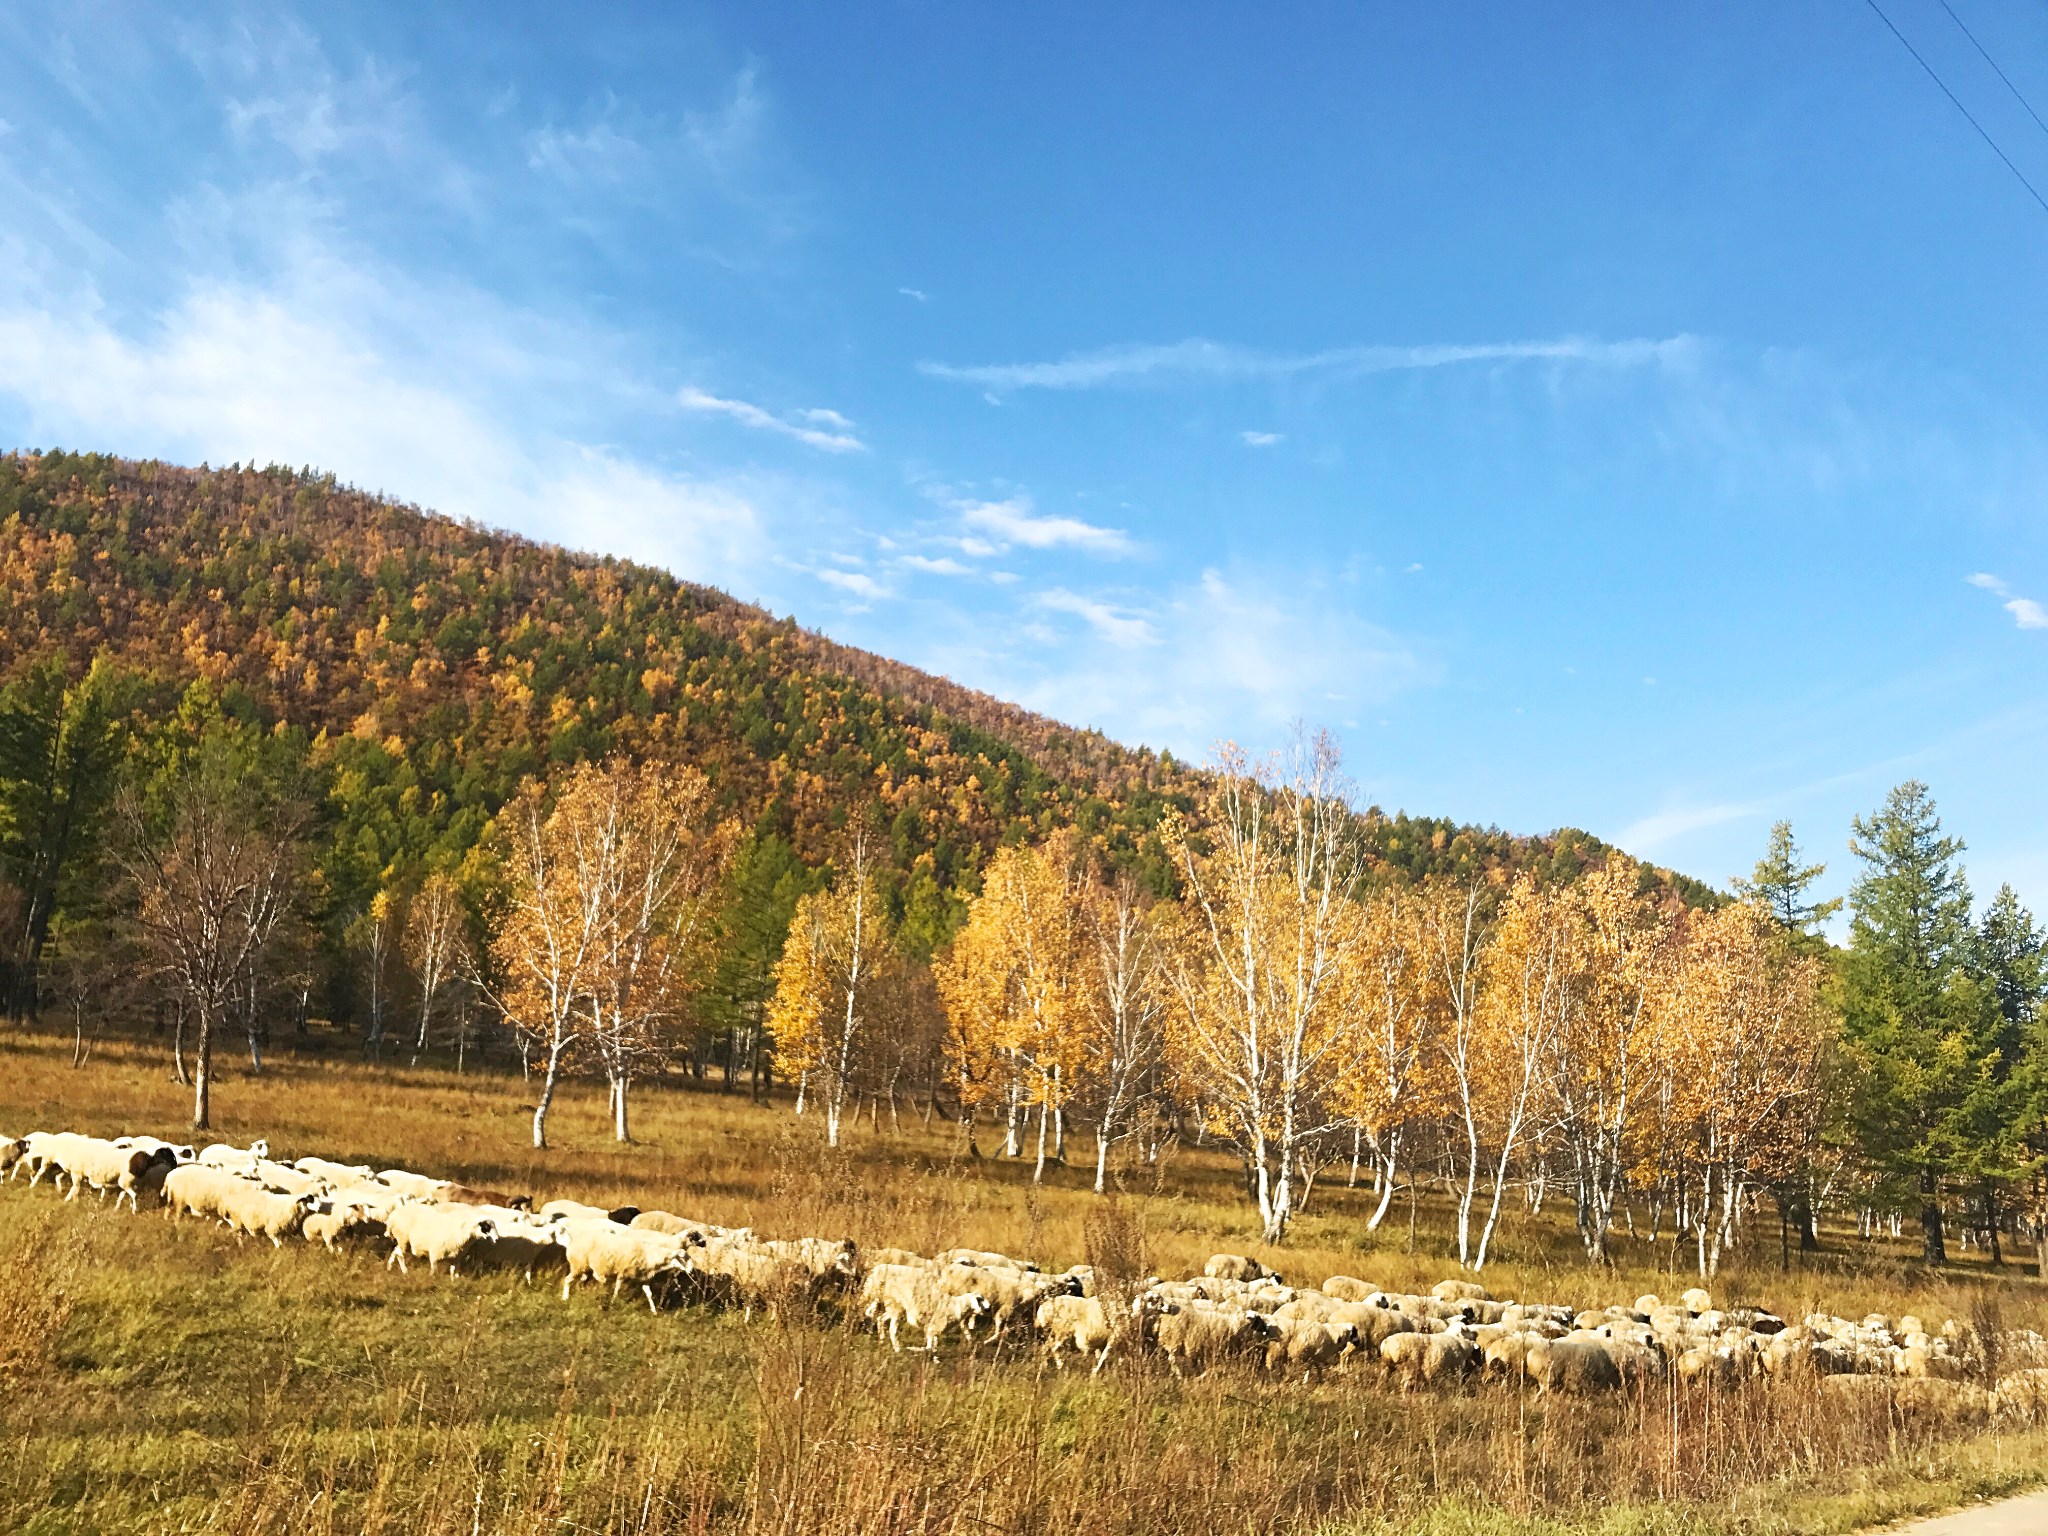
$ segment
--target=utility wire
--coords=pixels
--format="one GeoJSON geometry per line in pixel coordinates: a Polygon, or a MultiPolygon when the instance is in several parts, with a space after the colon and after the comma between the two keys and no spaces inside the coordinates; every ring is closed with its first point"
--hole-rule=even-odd
{"type": "Polygon", "coordinates": [[[2044,211],[2048,213],[2048,201],[1997,143],[1982,125],[1892,21],[1875,0],[1865,0],[1870,8],[1987,144],[2044,211]]]}
{"type": "Polygon", "coordinates": [[[2044,133],[2048,133],[2048,126],[1998,64],[1946,0],[1939,0],[1943,8],[2005,85],[2014,98],[2027,112],[2044,133]]]}

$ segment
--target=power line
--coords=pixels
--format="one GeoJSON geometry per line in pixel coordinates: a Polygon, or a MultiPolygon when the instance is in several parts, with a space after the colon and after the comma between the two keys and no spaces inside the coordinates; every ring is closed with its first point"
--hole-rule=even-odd
{"type": "Polygon", "coordinates": [[[2048,213],[2048,201],[2002,149],[1982,125],[1892,21],[1875,0],[1865,0],[1870,8],[1987,144],[2044,211],[2048,213]]]}
{"type": "Polygon", "coordinates": [[[1998,64],[1946,0],[1939,0],[1943,8],[2005,85],[2008,90],[2046,135],[2048,126],[1998,64]]]}

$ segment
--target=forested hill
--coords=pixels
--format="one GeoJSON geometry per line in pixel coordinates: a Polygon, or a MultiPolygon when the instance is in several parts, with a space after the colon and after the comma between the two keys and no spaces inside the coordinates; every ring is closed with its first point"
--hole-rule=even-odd
{"type": "MultiPolygon", "coordinates": [[[[103,652],[152,691],[149,708],[172,708],[187,685],[205,679],[231,708],[303,731],[326,792],[322,883],[336,909],[358,909],[383,882],[461,858],[518,781],[551,765],[616,750],[677,756],[702,766],[733,813],[806,863],[820,863],[849,804],[877,801],[894,840],[898,898],[912,933],[942,939],[985,854],[1003,841],[1075,823],[1117,861],[1159,874],[1156,826],[1168,808],[1195,804],[1202,775],[1175,759],[1062,725],[919,670],[833,642],[719,592],[631,562],[580,554],[378,499],[309,471],[197,468],[52,452],[0,456],[0,682],[57,656],[75,673],[103,652]]],[[[1566,879],[1606,850],[1590,835],[1568,830],[1533,839],[1402,815],[1375,823],[1375,859],[1390,877],[1532,866],[1566,879]]],[[[1695,900],[1706,888],[1668,876],[1695,900]]]]}

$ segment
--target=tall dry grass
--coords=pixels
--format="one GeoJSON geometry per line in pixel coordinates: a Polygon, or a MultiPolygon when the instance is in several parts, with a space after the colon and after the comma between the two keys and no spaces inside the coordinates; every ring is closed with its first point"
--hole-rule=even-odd
{"type": "MultiPolygon", "coordinates": [[[[1363,1370],[1307,1384],[1234,1369],[1184,1381],[1143,1358],[1092,1378],[1046,1371],[1027,1350],[896,1357],[835,1314],[753,1322],[692,1307],[659,1317],[580,1294],[568,1304],[507,1277],[452,1282],[386,1272],[376,1255],[282,1250],[0,1185],[0,1341],[0,1434],[0,1524],[50,1531],[791,1532],[1430,1531],[1841,1529],[1858,1516],[2013,1483],[2048,1464],[2048,1438],[1996,1437],[1805,1384],[1692,1389],[1660,1385],[1606,1399],[1546,1399],[1498,1387],[1403,1395],[1363,1370]]],[[[1134,1169],[1116,1200],[1094,1198],[1078,1170],[1035,1190],[1025,1169],[965,1157],[949,1129],[905,1123],[827,1150],[809,1122],[712,1093],[649,1094],[639,1116],[643,1145],[609,1145],[601,1095],[571,1096],[547,1154],[524,1147],[519,1081],[290,1063],[222,1090],[223,1136],[268,1135],[277,1149],[396,1163],[600,1201],[670,1206],[774,1233],[816,1232],[933,1250],[958,1243],[1096,1263],[1110,1287],[1198,1265],[1214,1247],[1242,1246],[1248,1225],[1223,1158],[1183,1148],[1163,1178],[1134,1169]]],[[[1934,1276],[1881,1249],[1781,1272],[1775,1251],[1728,1276],[1722,1290],[1789,1310],[1912,1310],[2017,1325],[2044,1321],[2036,1289],[1964,1270],[1934,1276]]],[[[176,1130],[183,1094],[149,1055],[117,1047],[75,1072],[60,1045],[14,1040],[0,1047],[0,1129],[176,1130]]],[[[1310,1281],[1339,1270],[1407,1286],[1447,1273],[1441,1212],[1369,1235],[1356,1197],[1332,1190],[1277,1263],[1310,1281]]],[[[1590,1274],[1543,1223],[1523,1222],[1492,1285],[1526,1294],[1616,1299],[1684,1275],[1648,1262],[1590,1274]]]]}

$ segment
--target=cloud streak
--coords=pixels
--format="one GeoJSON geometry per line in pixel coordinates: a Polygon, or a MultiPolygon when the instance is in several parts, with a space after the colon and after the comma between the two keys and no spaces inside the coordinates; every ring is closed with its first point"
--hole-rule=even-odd
{"type": "Polygon", "coordinates": [[[1976,572],[1965,577],[1966,582],[2001,599],[2003,608],[2013,616],[2017,628],[2024,630],[2048,630],[2048,607],[2034,599],[2014,594],[2004,580],[1990,573],[1976,572]]]}
{"type": "Polygon", "coordinates": [[[705,414],[722,415],[750,428],[784,435],[813,448],[832,453],[865,452],[867,445],[849,430],[853,424],[834,410],[815,409],[796,412],[797,420],[783,418],[747,401],[713,395],[692,386],[678,392],[677,401],[684,409],[705,414]]]}
{"type": "Polygon", "coordinates": [[[1683,334],[1668,338],[1609,341],[1578,337],[1484,344],[1370,345],[1300,353],[1271,353],[1195,337],[1172,344],[1130,344],[1071,354],[1055,361],[965,366],[933,361],[920,362],[917,369],[926,376],[996,391],[1027,389],[1077,390],[1145,384],[1203,384],[1276,379],[1309,374],[1356,376],[1490,363],[1552,362],[1614,367],[1670,367],[1686,365],[1697,352],[1696,338],[1683,334]]]}
{"type": "Polygon", "coordinates": [[[1065,589],[1056,588],[1038,595],[1034,600],[1037,607],[1050,611],[1066,613],[1082,619],[1101,640],[1120,649],[1133,649],[1157,645],[1159,636],[1151,621],[1143,614],[1089,598],[1065,589]]]}
{"type": "Polygon", "coordinates": [[[1010,546],[1037,550],[1070,548],[1101,555],[1118,556],[1133,553],[1136,546],[1125,532],[1071,517],[1037,514],[1029,497],[1019,496],[1002,501],[961,503],[957,506],[963,527],[988,538],[962,540],[962,550],[972,555],[990,555],[1010,546]]]}

